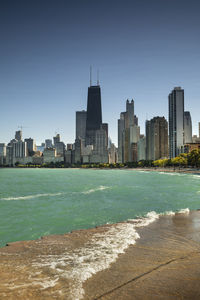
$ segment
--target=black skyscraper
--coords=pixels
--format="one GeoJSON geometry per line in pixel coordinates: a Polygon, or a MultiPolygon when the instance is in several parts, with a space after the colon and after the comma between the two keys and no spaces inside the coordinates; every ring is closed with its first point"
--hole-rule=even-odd
{"type": "Polygon", "coordinates": [[[95,134],[96,130],[99,130],[102,123],[102,118],[101,99],[101,93],[100,86],[98,85],[96,86],[90,86],[88,89],[87,111],[86,128],[86,145],[94,145],[95,141],[95,134]]]}

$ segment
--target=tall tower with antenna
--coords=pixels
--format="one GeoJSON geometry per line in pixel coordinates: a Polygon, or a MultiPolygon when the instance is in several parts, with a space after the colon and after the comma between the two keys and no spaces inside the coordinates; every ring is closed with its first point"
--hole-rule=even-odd
{"type": "Polygon", "coordinates": [[[99,83],[99,72],[97,72],[97,85],[92,85],[92,67],[90,67],[90,86],[88,89],[87,107],[86,128],[86,145],[94,145],[95,141],[95,136],[96,130],[99,130],[102,124],[102,117],[101,96],[101,91],[99,83]]]}
{"type": "Polygon", "coordinates": [[[92,85],[92,66],[90,66],[90,88],[92,85]]]}
{"type": "Polygon", "coordinates": [[[99,70],[97,70],[97,86],[101,85],[100,84],[99,79],[99,70]]]}

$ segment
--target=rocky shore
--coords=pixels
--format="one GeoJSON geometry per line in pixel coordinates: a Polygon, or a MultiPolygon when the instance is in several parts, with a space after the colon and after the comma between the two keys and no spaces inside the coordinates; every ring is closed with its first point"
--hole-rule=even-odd
{"type": "Polygon", "coordinates": [[[152,223],[144,227],[132,227],[132,221],[85,230],[74,231],[68,234],[47,236],[34,241],[24,241],[12,243],[0,249],[0,299],[105,299],[196,299],[200,299],[200,211],[193,211],[189,213],[180,213],[175,215],[161,216],[152,223]]]}

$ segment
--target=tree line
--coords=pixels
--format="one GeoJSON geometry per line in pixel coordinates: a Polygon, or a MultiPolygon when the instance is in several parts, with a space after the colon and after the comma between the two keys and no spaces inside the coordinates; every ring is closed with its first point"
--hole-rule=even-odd
{"type": "Polygon", "coordinates": [[[14,167],[23,168],[78,168],[111,168],[109,169],[118,168],[152,168],[161,167],[159,168],[171,167],[176,168],[174,167],[184,168],[189,167],[193,167],[197,168],[200,167],[200,148],[199,150],[195,149],[196,150],[193,150],[189,153],[183,153],[178,156],[174,158],[168,159],[161,159],[153,161],[154,160],[142,160],[138,162],[116,163],[86,163],[82,164],[80,163],[75,164],[75,163],[72,164],[64,162],[65,161],[59,162],[55,162],[45,163],[41,165],[29,163],[25,164],[16,163],[14,167]]]}

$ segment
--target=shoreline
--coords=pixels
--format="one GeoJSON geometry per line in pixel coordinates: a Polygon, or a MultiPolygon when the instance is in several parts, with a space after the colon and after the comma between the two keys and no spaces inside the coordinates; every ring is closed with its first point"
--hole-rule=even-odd
{"type": "Polygon", "coordinates": [[[76,299],[178,299],[180,298],[173,298],[175,294],[181,297],[188,295],[193,299],[199,299],[192,296],[200,296],[200,290],[197,283],[200,279],[199,271],[200,259],[199,247],[200,243],[200,211],[196,210],[189,213],[177,213],[173,215],[163,215],[144,226],[137,227],[137,220],[133,223],[135,227],[131,227],[132,221],[104,225],[94,228],[74,231],[63,235],[49,235],[36,240],[9,243],[7,247],[0,248],[0,288],[2,299],[18,297],[29,299],[47,299],[54,297],[58,299],[74,299],[76,292],[76,299]],[[105,268],[101,265],[104,258],[105,268]],[[123,244],[129,241],[126,248],[123,244]],[[112,247],[106,247],[109,242],[112,247]],[[85,275],[80,278],[79,273],[85,275]],[[89,271],[92,276],[87,276],[89,271]],[[188,276],[192,278],[189,282],[188,276]],[[119,232],[121,235],[121,243],[119,232]]]}
{"type": "MultiPolygon", "coordinates": [[[[134,170],[143,171],[152,171],[156,172],[177,173],[194,174],[199,174],[200,176],[200,169],[184,168],[174,168],[176,169],[172,168],[137,168],[134,170]]],[[[131,170],[131,169],[132,168],[128,169],[131,170]]]]}
{"type": "Polygon", "coordinates": [[[159,167],[142,167],[144,168],[138,167],[139,168],[122,167],[104,168],[103,167],[97,168],[82,168],[78,167],[70,168],[57,168],[37,167],[0,167],[0,169],[15,169],[13,170],[20,169],[39,169],[64,170],[124,170],[143,171],[162,172],[176,173],[195,174],[199,174],[200,176],[200,169],[192,168],[179,168],[159,167]]]}

